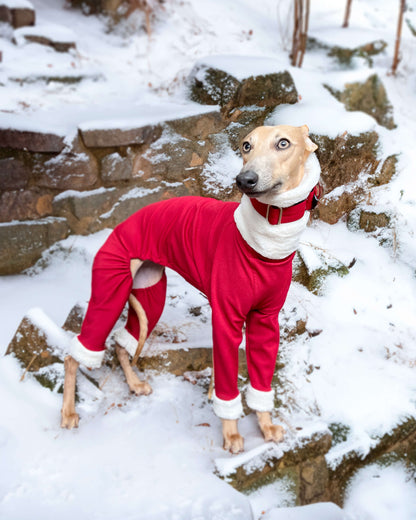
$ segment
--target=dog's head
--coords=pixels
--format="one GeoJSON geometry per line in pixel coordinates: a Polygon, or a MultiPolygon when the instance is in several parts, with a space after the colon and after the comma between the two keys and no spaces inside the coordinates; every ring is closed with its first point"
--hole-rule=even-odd
{"type": "Polygon", "coordinates": [[[240,191],[251,197],[257,198],[266,195],[277,195],[297,187],[302,180],[304,173],[304,165],[310,153],[319,147],[309,139],[309,130],[307,126],[296,127],[285,125],[269,126],[258,127],[244,138],[240,147],[243,159],[243,168],[236,178],[236,182],[240,191]]]}

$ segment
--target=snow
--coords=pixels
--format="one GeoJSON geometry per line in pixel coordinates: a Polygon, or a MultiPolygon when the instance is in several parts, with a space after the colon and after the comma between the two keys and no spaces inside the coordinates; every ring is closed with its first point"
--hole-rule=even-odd
{"type": "MultiPolygon", "coordinates": [[[[350,134],[355,135],[376,129],[376,122],[372,117],[362,112],[348,112],[341,103],[336,100],[324,86],[321,74],[305,69],[291,70],[297,90],[302,95],[299,103],[292,105],[281,105],[277,107],[267,121],[269,125],[288,124],[301,127],[307,121],[310,132],[334,138],[338,135],[342,135],[347,128],[350,134]],[[321,106],[319,111],[315,110],[317,105],[321,106]]],[[[324,83],[329,82],[331,77],[324,77],[324,83]]],[[[344,82],[346,77],[344,72],[344,82]]]]}
{"type": "MultiPolygon", "coordinates": [[[[189,117],[213,111],[213,107],[209,106],[207,107],[196,104],[189,103],[185,104],[165,103],[158,102],[157,104],[136,105],[137,116],[127,117],[110,118],[107,114],[105,119],[86,121],[78,125],[79,129],[83,131],[114,129],[128,130],[159,123],[184,117],[189,117]]],[[[118,115],[122,111],[117,107],[115,111],[118,115]]]]}
{"type": "MultiPolygon", "coordinates": [[[[38,27],[65,23],[74,33],[78,51],[61,53],[30,42],[21,47],[12,43],[13,32],[1,23],[0,127],[58,133],[67,139],[79,129],[135,128],[219,108],[195,106],[186,99],[186,78],[196,62],[220,64],[239,78],[255,73],[289,70],[302,99],[295,105],[277,107],[268,124],[307,124],[312,132],[331,136],[375,130],[380,134],[382,156],[398,153],[398,173],[389,185],[374,189],[368,202],[374,210],[387,209],[394,215],[391,244],[381,248],[378,238],[349,230],[344,221],[332,226],[316,222],[304,234],[301,249],[310,269],[317,267],[324,257],[350,265],[353,258],[357,260],[346,277],[329,276],[320,297],[293,283],[280,321],[290,323],[305,318],[308,330],[323,332],[310,338],[303,335],[281,346],[279,359],[285,363],[278,392],[282,405],[278,416],[305,434],[339,424],[346,434],[327,454],[327,462],[335,468],[351,450],[364,456],[382,434],[416,414],[416,357],[415,302],[416,219],[414,123],[416,116],[414,99],[415,65],[414,37],[405,23],[403,27],[402,58],[397,77],[389,77],[397,19],[397,2],[366,0],[353,3],[350,29],[340,29],[345,3],[313,0],[309,33],[326,42],[339,45],[382,39],[389,44],[370,69],[367,62],[355,57],[352,70],[341,67],[323,51],[307,51],[302,69],[293,69],[288,62],[288,38],[277,28],[285,26],[284,6],[276,1],[172,0],[156,13],[150,40],[143,28],[143,15],[138,13],[115,28],[103,17],[84,16],[78,11],[65,8],[65,0],[38,0],[34,3],[38,27]],[[386,130],[364,113],[346,111],[322,84],[337,88],[349,82],[362,81],[375,72],[381,77],[393,107],[397,129],[386,130]],[[78,84],[59,81],[59,77],[79,78],[78,84]]],[[[168,375],[145,374],[155,391],[143,400],[130,396],[120,372],[102,368],[93,374],[103,384],[102,391],[81,378],[80,430],[63,432],[59,427],[61,396],[41,387],[29,374],[19,383],[22,370],[11,356],[0,357],[0,397],[3,407],[0,422],[0,517],[10,520],[35,516],[40,518],[165,519],[213,519],[344,518],[350,520],[414,520],[416,487],[413,476],[401,463],[363,468],[350,484],[343,512],[330,503],[298,508],[289,481],[278,481],[251,494],[240,494],[213,473],[218,470],[227,477],[239,463],[247,464],[283,447],[264,445],[252,414],[240,421],[247,451],[236,458],[222,451],[220,423],[207,403],[204,385],[168,375]]],[[[27,314],[53,336],[75,303],[88,301],[92,259],[109,234],[109,229],[87,237],[72,236],[50,248],[38,265],[23,274],[0,278],[0,350],[4,353],[22,318],[27,314]]],[[[182,343],[171,345],[167,337],[152,339],[144,354],[160,353],[167,348],[189,348],[211,345],[210,312],[205,298],[170,271],[167,304],[161,322],[166,329],[179,331],[182,343]],[[190,307],[202,307],[199,317],[189,314],[190,307]]],[[[211,155],[204,173],[207,184],[228,190],[240,161],[227,142],[211,155]]],[[[66,335],[56,335],[51,341],[64,346],[66,335]]],[[[125,196],[140,197],[144,192],[135,189],[125,196]]],[[[57,198],[80,195],[66,191],[57,198]]],[[[29,3],[3,0],[2,5],[29,3]]]]}
{"type": "Polygon", "coordinates": [[[269,513],[263,516],[264,520],[345,520],[346,518],[339,507],[331,503],[325,503],[321,504],[314,504],[297,508],[282,508],[276,509],[269,513]]]}
{"type": "Polygon", "coordinates": [[[35,307],[29,310],[26,314],[26,318],[33,324],[41,329],[45,334],[48,345],[50,345],[59,352],[66,353],[69,347],[69,339],[68,334],[55,324],[45,313],[41,308],[35,307]]]}
{"type": "Polygon", "coordinates": [[[236,174],[241,169],[241,160],[237,153],[233,151],[228,143],[222,143],[214,153],[210,152],[207,163],[202,173],[205,181],[205,185],[214,193],[219,193],[232,187],[236,174]]]}
{"type": "Polygon", "coordinates": [[[351,520],[386,520],[394,517],[403,520],[414,520],[416,508],[416,490],[412,475],[401,463],[395,463],[387,467],[380,464],[372,464],[359,471],[348,487],[345,507],[345,511],[351,520]]]}
{"type": "Polygon", "coordinates": [[[95,195],[107,193],[114,191],[117,188],[107,188],[101,187],[96,189],[84,191],[82,192],[74,190],[67,190],[62,192],[54,197],[54,202],[56,202],[64,199],[73,197],[80,198],[84,198],[89,197],[95,195]]]}

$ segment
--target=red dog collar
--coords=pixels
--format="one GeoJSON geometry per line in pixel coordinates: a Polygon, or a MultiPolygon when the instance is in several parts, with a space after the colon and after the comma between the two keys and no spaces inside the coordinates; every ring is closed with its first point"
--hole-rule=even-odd
{"type": "Polygon", "coordinates": [[[278,225],[282,223],[286,223],[293,222],[302,218],[305,212],[306,211],[310,211],[316,207],[322,194],[322,185],[317,184],[306,199],[292,206],[285,208],[280,208],[276,206],[264,204],[254,198],[250,199],[253,206],[256,211],[265,218],[266,218],[271,225],[278,225]]]}

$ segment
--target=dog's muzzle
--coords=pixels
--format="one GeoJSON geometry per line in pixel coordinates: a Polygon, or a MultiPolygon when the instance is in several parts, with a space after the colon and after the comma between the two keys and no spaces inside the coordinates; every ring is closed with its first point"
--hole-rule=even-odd
{"type": "Polygon", "coordinates": [[[252,193],[257,185],[259,178],[258,174],[251,170],[246,170],[248,171],[243,171],[238,174],[236,178],[236,182],[238,189],[244,193],[252,193]]]}

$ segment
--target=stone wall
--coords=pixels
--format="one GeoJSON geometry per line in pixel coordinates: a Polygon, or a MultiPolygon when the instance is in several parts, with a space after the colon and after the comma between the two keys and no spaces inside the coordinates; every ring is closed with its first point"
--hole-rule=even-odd
{"type": "Polygon", "coordinates": [[[32,265],[49,246],[72,233],[88,234],[107,227],[113,227],[137,210],[150,203],[167,198],[188,195],[218,196],[225,199],[232,199],[237,194],[231,188],[220,193],[212,192],[216,181],[205,183],[202,175],[209,158],[226,146],[236,151],[242,135],[261,124],[275,106],[288,100],[287,83],[291,83],[293,92],[292,101],[297,99],[293,82],[287,72],[281,76],[257,77],[239,83],[239,87],[254,92],[256,83],[266,93],[272,88],[268,106],[234,108],[233,113],[220,111],[218,107],[195,109],[196,115],[128,129],[110,127],[95,129],[81,123],[76,134],[68,144],[68,137],[48,132],[0,128],[0,242],[4,245],[0,253],[0,274],[14,274],[32,265]],[[276,93],[280,80],[285,82],[284,97],[279,99],[276,93]]]}
{"type": "MultiPolygon", "coordinates": [[[[239,198],[231,180],[226,186],[211,175],[209,169],[210,161],[227,151],[236,152],[242,138],[254,128],[263,124],[276,106],[283,103],[297,103],[298,95],[293,80],[287,70],[239,80],[226,70],[214,69],[212,64],[199,61],[188,78],[189,96],[200,105],[191,116],[125,129],[102,125],[99,130],[81,122],[73,138],[48,132],[0,128],[0,275],[16,273],[31,266],[53,243],[72,234],[89,234],[108,227],[112,228],[135,211],[150,203],[167,198],[188,195],[212,196],[226,200],[239,198]]],[[[379,157],[377,132],[371,132],[354,136],[346,133],[333,138],[322,135],[311,135],[319,147],[317,154],[322,166],[322,179],[326,194],[315,215],[330,224],[346,217],[362,203],[369,188],[389,181],[395,170],[394,155],[383,162],[379,157]]]]}

